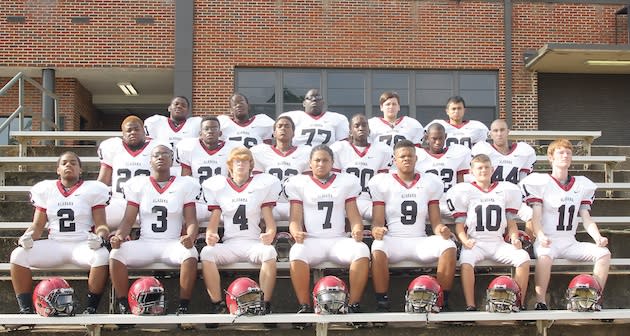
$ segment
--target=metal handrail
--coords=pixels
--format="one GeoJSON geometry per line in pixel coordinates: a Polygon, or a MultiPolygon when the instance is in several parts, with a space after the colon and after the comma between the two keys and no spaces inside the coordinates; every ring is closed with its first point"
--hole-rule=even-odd
{"type": "Polygon", "coordinates": [[[42,120],[42,122],[46,123],[56,130],[59,128],[58,103],[58,96],[53,92],[45,88],[35,80],[21,72],[19,72],[0,89],[0,96],[4,96],[17,82],[18,86],[18,106],[14,112],[0,125],[0,133],[9,126],[13,119],[19,118],[18,127],[20,131],[24,131],[24,111],[26,107],[24,104],[25,93],[24,88],[24,82],[26,81],[43,93],[52,98],[54,102],[54,123],[42,120]]]}

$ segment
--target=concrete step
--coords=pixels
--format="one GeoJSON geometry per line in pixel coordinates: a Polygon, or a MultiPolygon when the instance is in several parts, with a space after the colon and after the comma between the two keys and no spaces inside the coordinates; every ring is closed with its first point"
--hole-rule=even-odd
{"type": "MultiPolygon", "coordinates": [[[[39,171],[13,172],[9,172],[5,173],[5,185],[9,186],[13,185],[24,186],[31,186],[43,180],[50,179],[57,179],[58,177],[57,172],[48,170],[49,171],[39,171]]],[[[98,170],[90,170],[86,171],[84,170],[82,177],[86,180],[96,180],[98,176],[98,170]]]]}
{"type": "MultiPolygon", "coordinates": [[[[95,156],[97,150],[95,145],[91,144],[90,145],[60,146],[29,146],[27,152],[27,156],[58,156],[62,153],[66,151],[72,151],[76,153],[80,156],[95,156]]],[[[18,156],[18,145],[9,145],[7,146],[0,146],[0,155],[5,156],[18,156]]]]}

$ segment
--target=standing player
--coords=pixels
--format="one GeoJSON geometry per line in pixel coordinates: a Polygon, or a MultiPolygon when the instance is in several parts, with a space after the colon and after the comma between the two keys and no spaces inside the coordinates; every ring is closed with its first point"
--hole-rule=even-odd
{"type": "Polygon", "coordinates": [[[185,138],[193,138],[199,136],[201,117],[191,117],[189,100],[183,96],[176,96],[171,101],[168,107],[169,117],[157,114],[146,119],[144,125],[147,136],[153,139],[158,139],[163,142],[168,142],[175,149],[179,141],[185,138]]]}
{"type": "Polygon", "coordinates": [[[388,91],[381,94],[380,99],[380,108],[383,113],[383,117],[373,117],[369,119],[370,139],[370,143],[383,142],[393,148],[396,143],[403,139],[408,139],[417,145],[421,144],[424,131],[420,122],[413,118],[405,116],[397,117],[400,110],[400,96],[395,92],[388,91]]]}
{"type": "Polygon", "coordinates": [[[464,181],[464,176],[468,173],[471,158],[469,149],[463,145],[453,144],[445,147],[446,135],[443,125],[437,123],[428,126],[426,136],[427,148],[417,148],[416,151],[418,158],[416,165],[416,171],[436,174],[442,179],[444,188],[443,189],[444,193],[440,201],[440,208],[443,220],[447,223],[453,223],[452,214],[446,203],[446,192],[453,186],[464,181]]]}
{"type": "Polygon", "coordinates": [[[449,146],[452,144],[459,144],[468,147],[469,149],[478,142],[486,140],[488,135],[488,130],[487,126],[480,122],[475,120],[464,120],[465,108],[465,102],[463,98],[459,96],[453,96],[448,99],[445,110],[450,120],[435,119],[425,127],[425,131],[428,131],[428,127],[435,123],[441,124],[445,129],[448,136],[445,143],[445,146],[449,146]]]}
{"type": "Polygon", "coordinates": [[[127,203],[124,199],[122,188],[125,182],[134,176],[143,175],[150,176],[150,154],[153,148],[158,144],[158,140],[148,140],[145,135],[142,120],[135,116],[129,116],[123,120],[121,125],[122,131],[122,139],[117,137],[108,139],[102,142],[98,149],[98,153],[101,164],[99,174],[97,180],[111,187],[111,191],[112,197],[109,205],[105,208],[106,212],[107,223],[110,228],[114,229],[118,227],[123,217],[127,203]]]}
{"type": "Polygon", "coordinates": [[[349,296],[349,312],[353,313],[360,312],[360,301],[368,279],[369,257],[369,249],[363,241],[363,226],[360,214],[356,205],[356,198],[362,190],[359,181],[355,176],[347,174],[336,174],[332,172],[333,154],[327,145],[319,145],[312,148],[310,159],[312,175],[300,175],[291,177],[286,183],[286,193],[291,204],[289,229],[296,242],[290,249],[290,271],[292,283],[300,306],[298,313],[312,313],[311,298],[309,287],[310,281],[310,265],[315,265],[327,261],[349,266],[350,291],[349,296]],[[345,217],[349,220],[352,238],[346,238],[345,217]]]}
{"type": "Polygon", "coordinates": [[[244,147],[237,147],[230,152],[227,163],[230,177],[214,176],[203,183],[202,188],[209,209],[212,213],[206,234],[206,245],[201,252],[204,280],[209,295],[212,301],[211,313],[219,311],[225,306],[222,302],[220,276],[217,266],[238,262],[248,262],[261,264],[259,282],[264,294],[265,314],[271,313],[271,300],[276,278],[276,250],[271,244],[275,237],[277,227],[271,213],[281,189],[280,181],[268,174],[251,175],[254,165],[254,161],[251,151],[244,147]],[[218,227],[222,218],[224,228],[223,243],[219,243],[218,227]],[[261,217],[264,221],[266,230],[261,232],[260,223],[261,217]]]}
{"type": "Polygon", "coordinates": [[[515,279],[523,294],[518,304],[524,309],[529,276],[529,254],[522,247],[519,239],[516,221],[516,214],[522,202],[522,197],[519,189],[516,185],[503,181],[495,182],[491,180],[493,169],[490,158],[484,154],[474,156],[471,162],[471,173],[475,180],[471,183],[463,183],[455,185],[447,194],[448,201],[455,218],[457,235],[463,246],[460,258],[462,285],[468,311],[476,311],[474,292],[475,281],[474,268],[477,262],[489,259],[502,263],[511,264],[516,268],[515,279]],[[505,243],[503,236],[507,229],[511,243],[505,243]]]}
{"type": "MultiPolygon", "coordinates": [[[[177,149],[177,156],[179,159],[182,167],[181,176],[192,176],[197,179],[200,185],[206,180],[215,175],[221,175],[225,176],[228,174],[227,165],[227,160],[229,152],[238,145],[232,141],[225,142],[219,139],[221,133],[219,120],[214,116],[204,116],[201,122],[201,130],[198,138],[186,138],[181,141],[177,149]]],[[[205,202],[201,200],[196,203],[196,213],[199,224],[207,223],[210,216],[205,202]]]]}
{"type": "Polygon", "coordinates": [[[370,221],[372,218],[372,201],[369,194],[368,185],[369,180],[378,173],[387,172],[391,166],[392,156],[392,149],[385,144],[380,142],[370,144],[368,141],[370,130],[367,119],[364,114],[356,114],[351,118],[350,129],[350,136],[348,140],[339,141],[330,146],[334,154],[334,161],[333,170],[355,175],[359,178],[363,190],[357,200],[357,205],[363,219],[370,221]]]}
{"type": "Polygon", "coordinates": [[[398,171],[376,175],[368,184],[373,200],[372,234],[375,239],[372,244],[372,274],[378,311],[389,311],[389,302],[387,294],[389,286],[389,262],[398,262],[406,260],[415,260],[424,263],[438,262],[437,279],[444,291],[445,307],[448,302],[448,295],[452,287],[455,272],[456,254],[456,246],[450,238],[451,232],[447,226],[441,223],[440,216],[439,201],[443,193],[443,182],[433,174],[417,173],[414,168],[417,160],[414,144],[408,140],[400,140],[394,148],[394,163],[398,171]],[[426,220],[428,216],[434,235],[426,237],[426,220]]]}
{"type": "MultiPolygon", "coordinates": [[[[273,137],[275,141],[274,145],[264,144],[257,145],[251,148],[255,163],[253,174],[267,173],[276,177],[284,184],[289,177],[301,174],[308,170],[309,158],[311,147],[303,145],[299,146],[293,145],[292,140],[294,136],[295,126],[291,118],[286,116],[280,116],[274,124],[274,133],[273,137]]],[[[277,203],[273,210],[273,215],[275,220],[289,221],[289,204],[285,194],[281,193],[277,203]]]]}
{"type": "Polygon", "coordinates": [[[230,104],[231,116],[223,115],[218,116],[221,126],[222,135],[221,139],[230,141],[239,142],[248,148],[264,142],[270,143],[273,130],[272,126],[274,122],[268,115],[261,114],[250,116],[249,106],[247,98],[243,95],[239,93],[234,93],[230,99],[230,104]]]}
{"type": "Polygon", "coordinates": [[[31,200],[35,208],[33,223],[18,240],[18,246],[11,254],[11,279],[20,309],[20,314],[34,314],[32,297],[33,285],[31,267],[42,268],[54,267],[66,264],[73,264],[90,270],[88,281],[87,306],[84,313],[92,314],[96,313],[101,296],[104,291],[108,275],[108,250],[101,245],[110,233],[105,220],[105,206],[110,198],[106,185],[96,181],[82,181],[81,176],[81,160],[74,152],[65,152],[59,157],[56,170],[60,180],[47,180],[38,183],[31,188],[31,200]],[[42,232],[48,229],[48,239],[41,239],[42,232]]]}
{"type": "Polygon", "coordinates": [[[582,176],[570,176],[568,172],[572,161],[572,145],[567,139],[557,139],[550,144],[547,151],[547,155],[552,168],[551,174],[534,173],[521,180],[521,189],[526,202],[533,208],[533,215],[530,225],[535,237],[534,250],[537,257],[535,276],[536,288],[536,310],[547,310],[546,295],[553,260],[557,258],[565,258],[570,260],[593,261],[594,265],[593,275],[600,285],[603,291],[607,280],[611,256],[607,246],[609,240],[601,235],[596,224],[589,213],[593,201],[596,185],[587,178],[582,176]],[[575,237],[577,226],[577,215],[582,218],[584,230],[593,238],[594,243],[578,242],[575,237]]]}
{"type": "Polygon", "coordinates": [[[281,116],[288,116],[293,120],[296,126],[295,137],[293,141],[295,145],[304,145],[315,146],[321,144],[331,144],[337,141],[348,138],[348,120],[344,115],[329,111],[323,111],[324,103],[323,97],[318,89],[310,89],[306,94],[303,101],[304,111],[291,111],[283,113],[281,116]]]}
{"type": "Polygon", "coordinates": [[[180,299],[176,314],[187,313],[197,273],[198,253],[194,246],[198,231],[195,210],[195,203],[200,194],[200,187],[195,179],[185,176],[171,176],[170,171],[174,155],[171,149],[164,145],[159,145],[151,151],[151,176],[137,176],[129,180],[123,188],[125,197],[128,203],[122,223],[110,240],[112,247],[110,255],[110,264],[111,280],[115,290],[119,311],[124,314],[130,312],[127,297],[129,287],[128,268],[141,267],[154,262],[162,262],[167,264],[180,266],[180,299]],[[125,241],[138,215],[140,222],[140,236],[139,240],[125,241]]]}

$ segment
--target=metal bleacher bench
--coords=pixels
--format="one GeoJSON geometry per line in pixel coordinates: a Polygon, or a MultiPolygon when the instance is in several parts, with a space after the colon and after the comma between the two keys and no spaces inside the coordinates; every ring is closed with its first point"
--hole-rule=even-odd
{"type": "Polygon", "coordinates": [[[602,134],[601,131],[564,131],[542,130],[511,130],[508,136],[509,140],[524,140],[528,141],[551,140],[562,138],[575,141],[583,141],[583,146],[588,156],[591,154],[591,146],[595,139],[599,138],[602,134]]]}
{"type": "Polygon", "coordinates": [[[119,131],[12,131],[9,136],[17,140],[19,147],[19,156],[26,156],[28,146],[32,140],[62,140],[85,141],[94,141],[98,142],[113,137],[120,137],[123,133],[119,131]]]}
{"type": "MultiPolygon", "coordinates": [[[[614,182],[614,169],[617,164],[626,161],[626,156],[572,156],[572,164],[582,164],[586,165],[595,164],[603,164],[605,171],[605,178],[604,182],[609,183],[614,182]]],[[[536,164],[541,165],[549,165],[549,162],[547,156],[536,156],[536,164]]]]}

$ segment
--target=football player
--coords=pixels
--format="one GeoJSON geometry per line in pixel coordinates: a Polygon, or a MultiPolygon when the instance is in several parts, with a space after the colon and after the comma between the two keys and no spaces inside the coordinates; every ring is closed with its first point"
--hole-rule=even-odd
{"type": "Polygon", "coordinates": [[[254,160],[251,151],[243,146],[234,149],[230,152],[227,162],[229,176],[214,176],[203,183],[202,188],[209,209],[212,213],[206,234],[206,245],[201,251],[204,279],[213,306],[224,306],[222,302],[220,276],[217,266],[238,262],[248,262],[261,264],[259,282],[264,293],[265,313],[271,313],[270,302],[276,278],[276,251],[272,244],[276,233],[276,224],[272,215],[272,209],[275,205],[281,189],[280,180],[266,173],[252,175],[254,160]],[[224,230],[222,243],[219,243],[218,226],[222,218],[224,230]],[[260,219],[264,219],[265,231],[261,232],[260,219]]]}
{"type": "Polygon", "coordinates": [[[356,198],[361,191],[360,181],[355,176],[347,174],[337,174],[332,172],[333,162],[333,153],[327,145],[319,145],[312,148],[309,161],[312,175],[299,175],[291,177],[287,182],[285,191],[290,202],[290,216],[289,229],[296,242],[290,249],[290,271],[292,283],[300,306],[298,313],[312,313],[311,298],[309,287],[310,281],[310,266],[329,261],[349,266],[350,289],[349,300],[349,313],[360,312],[359,304],[368,278],[369,256],[369,249],[363,241],[363,223],[356,204],[356,198]],[[346,237],[346,215],[351,226],[351,238],[346,237]]]}
{"type": "Polygon", "coordinates": [[[110,240],[112,247],[110,255],[110,266],[111,280],[115,290],[116,299],[120,313],[129,313],[127,294],[129,289],[128,268],[141,267],[154,262],[160,262],[175,266],[180,266],[180,299],[176,314],[187,313],[197,273],[198,253],[194,245],[198,232],[198,225],[195,212],[195,203],[200,196],[200,187],[196,180],[189,176],[171,176],[170,171],[174,156],[173,152],[167,145],[158,145],[151,151],[151,176],[135,176],[123,186],[125,198],[128,202],[122,223],[110,240]],[[140,223],[140,236],[138,240],[125,241],[138,215],[140,223]]]}
{"type": "MultiPolygon", "coordinates": [[[[518,186],[504,181],[492,182],[492,176],[494,170],[489,157],[484,154],[477,154],[471,161],[471,171],[474,181],[470,183],[461,183],[456,185],[447,192],[447,202],[454,214],[457,235],[463,246],[460,257],[462,285],[468,312],[477,310],[474,297],[474,285],[475,281],[474,268],[477,263],[488,258],[500,263],[511,264],[516,268],[515,279],[522,292],[526,294],[529,276],[529,254],[523,249],[518,236],[518,229],[515,221],[517,212],[522,202],[522,197],[518,186]],[[506,230],[510,238],[510,243],[505,242],[503,236],[506,230]]],[[[525,307],[525,295],[521,296],[522,301],[518,303],[521,307],[525,307]]]]}
{"type": "MultiPolygon", "coordinates": [[[[276,177],[284,184],[289,177],[301,174],[309,169],[309,158],[311,147],[304,145],[298,146],[294,145],[292,141],[294,136],[295,126],[291,118],[287,116],[280,116],[274,124],[274,144],[261,144],[251,148],[255,163],[253,173],[267,173],[276,177]]],[[[282,221],[289,221],[289,204],[285,194],[281,192],[278,202],[273,209],[273,214],[275,220],[282,221]]]]}
{"type": "Polygon", "coordinates": [[[445,146],[449,146],[452,144],[459,144],[468,147],[469,149],[478,142],[486,140],[488,135],[488,130],[487,126],[480,122],[475,120],[464,120],[465,108],[465,102],[463,98],[459,96],[453,96],[448,99],[445,110],[450,120],[435,119],[425,127],[425,131],[428,131],[428,127],[435,123],[441,124],[445,129],[448,136],[445,143],[445,146]]]}
{"type": "Polygon", "coordinates": [[[248,148],[250,148],[258,144],[266,143],[270,143],[273,130],[272,126],[274,122],[270,117],[264,114],[258,114],[250,117],[249,104],[247,98],[243,95],[239,93],[234,93],[230,99],[230,106],[231,116],[223,115],[218,116],[221,126],[221,139],[238,142],[248,148]]]}
{"type": "Polygon", "coordinates": [[[421,145],[424,132],[423,127],[420,122],[413,118],[405,116],[397,117],[400,110],[400,98],[397,92],[388,91],[381,94],[380,99],[380,108],[383,113],[383,117],[373,117],[369,119],[370,139],[370,143],[383,142],[392,148],[396,143],[403,139],[408,139],[417,145],[421,145]]]}
{"type": "Polygon", "coordinates": [[[445,307],[448,301],[448,294],[451,290],[455,271],[456,255],[456,246],[450,238],[451,232],[447,226],[441,223],[439,201],[443,193],[443,183],[436,175],[416,172],[415,167],[417,158],[415,146],[410,140],[401,140],[394,146],[394,163],[397,168],[395,172],[378,174],[368,183],[373,202],[372,234],[374,238],[372,245],[372,274],[378,311],[389,311],[389,303],[387,293],[389,286],[389,262],[398,262],[406,260],[412,260],[430,264],[437,261],[437,280],[444,291],[445,307]],[[434,235],[426,237],[426,218],[428,218],[434,235]]]}
{"type": "Polygon", "coordinates": [[[72,264],[89,269],[87,305],[84,313],[95,314],[107,282],[108,272],[108,252],[103,243],[110,233],[105,218],[105,207],[109,199],[108,187],[99,181],[85,181],[81,179],[81,160],[74,152],[65,152],[58,159],[56,171],[60,178],[56,180],[45,180],[34,185],[31,190],[31,200],[35,208],[33,223],[18,240],[18,246],[10,255],[11,270],[11,279],[21,313],[30,314],[34,313],[32,297],[33,285],[31,267],[46,268],[72,264]],[[48,239],[40,239],[44,230],[48,230],[48,239]]]}
{"type": "Polygon", "coordinates": [[[596,185],[584,176],[569,176],[569,170],[572,160],[573,145],[567,139],[557,139],[550,144],[547,151],[547,156],[552,168],[551,174],[533,173],[522,180],[520,184],[525,201],[533,208],[533,214],[529,229],[534,233],[536,239],[534,245],[537,261],[535,274],[536,310],[547,310],[546,295],[553,260],[557,258],[565,258],[570,260],[593,261],[594,265],[593,275],[603,290],[608,276],[611,255],[607,247],[609,240],[601,235],[597,226],[590,214],[590,210],[594,197],[596,185]],[[577,226],[577,220],[578,214],[582,219],[584,230],[593,238],[594,243],[578,242],[575,237],[577,226]]]}
{"type": "Polygon", "coordinates": [[[391,166],[392,156],[392,148],[383,143],[379,142],[371,144],[368,141],[370,130],[367,119],[364,114],[356,114],[351,118],[350,127],[350,137],[346,140],[339,141],[331,145],[330,147],[334,154],[334,160],[333,171],[342,172],[355,175],[359,178],[362,187],[362,191],[357,200],[357,205],[363,219],[370,221],[372,217],[372,201],[369,194],[368,185],[369,180],[378,173],[387,172],[391,166]]]}
{"type": "Polygon", "coordinates": [[[291,111],[283,113],[281,116],[289,116],[294,122],[296,126],[295,131],[295,137],[293,141],[294,145],[304,145],[315,146],[319,144],[330,144],[347,138],[349,128],[347,119],[344,115],[337,113],[323,110],[324,104],[324,99],[318,89],[310,89],[306,94],[303,101],[304,111],[291,111]]]}

